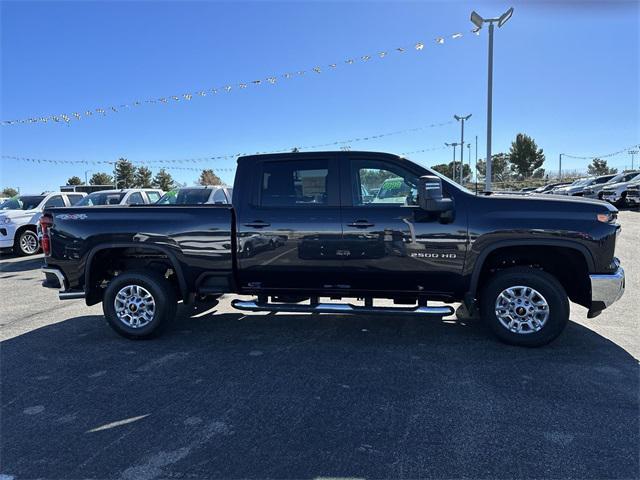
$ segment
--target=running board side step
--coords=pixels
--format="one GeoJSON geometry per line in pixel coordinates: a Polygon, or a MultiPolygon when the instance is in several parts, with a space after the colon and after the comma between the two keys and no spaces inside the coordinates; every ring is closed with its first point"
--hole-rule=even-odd
{"type": "Polygon", "coordinates": [[[408,308],[392,307],[373,307],[359,306],[343,303],[320,303],[308,305],[304,304],[289,304],[259,303],[255,300],[249,301],[233,300],[231,305],[238,310],[260,312],[260,311],[302,313],[323,313],[346,314],[376,314],[423,315],[442,317],[454,314],[454,309],[449,306],[432,307],[426,306],[420,306],[408,308]]]}

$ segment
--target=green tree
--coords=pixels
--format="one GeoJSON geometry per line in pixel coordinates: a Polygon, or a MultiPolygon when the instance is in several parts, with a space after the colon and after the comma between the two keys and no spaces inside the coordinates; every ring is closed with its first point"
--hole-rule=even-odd
{"type": "MultiPolygon", "coordinates": [[[[449,178],[453,179],[453,162],[449,162],[448,164],[440,164],[432,166],[431,168],[441,174],[449,178]]],[[[463,180],[468,181],[471,176],[471,167],[467,164],[463,164],[463,180]]],[[[458,180],[459,174],[460,163],[456,161],[456,180],[458,180]]]]}
{"type": "Polygon", "coordinates": [[[588,171],[589,175],[598,176],[617,173],[617,169],[608,167],[607,162],[608,161],[597,158],[593,158],[592,162],[588,167],[588,171]]]}
{"type": "Polygon", "coordinates": [[[216,175],[212,169],[204,169],[201,173],[198,182],[199,185],[222,185],[223,183],[220,178],[216,175]]]}
{"type": "Polygon", "coordinates": [[[153,180],[153,186],[162,190],[167,191],[171,190],[175,187],[175,183],[171,175],[162,168],[155,176],[153,180]]]}
{"type": "MultiPolygon", "coordinates": [[[[504,153],[500,153],[492,155],[492,180],[500,182],[510,180],[513,175],[507,155],[504,153]]],[[[477,174],[482,177],[486,177],[486,164],[484,160],[478,160],[477,167],[477,174]]]]}
{"type": "Polygon", "coordinates": [[[113,180],[112,176],[108,174],[103,172],[94,173],[90,179],[89,182],[90,185],[113,185],[113,180]]]}
{"type": "Polygon", "coordinates": [[[115,188],[129,188],[133,187],[135,183],[135,179],[136,167],[130,162],[126,158],[121,158],[116,162],[115,169],[115,174],[117,183],[115,188]]]}
{"type": "Polygon", "coordinates": [[[152,171],[148,167],[142,166],[136,169],[134,177],[134,182],[133,186],[137,188],[151,188],[153,183],[153,178],[152,171]]]}
{"type": "Polygon", "coordinates": [[[522,133],[518,133],[514,142],[512,142],[508,157],[512,171],[522,178],[539,177],[544,176],[544,171],[539,172],[545,160],[545,156],[542,149],[539,149],[535,141],[530,137],[522,133]]]}
{"type": "Polygon", "coordinates": [[[82,185],[85,183],[77,176],[71,176],[67,181],[67,185],[73,185],[75,186],[82,185]]]}
{"type": "Polygon", "coordinates": [[[18,190],[15,189],[11,187],[7,187],[2,190],[1,195],[4,197],[14,197],[18,195],[19,194],[18,190]]]}

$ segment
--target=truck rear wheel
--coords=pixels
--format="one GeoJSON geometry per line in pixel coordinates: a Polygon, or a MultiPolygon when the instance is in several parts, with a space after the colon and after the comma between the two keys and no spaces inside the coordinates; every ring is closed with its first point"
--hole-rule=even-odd
{"type": "Polygon", "coordinates": [[[175,317],[177,305],[176,295],[170,283],[161,275],[153,272],[141,271],[136,270],[120,274],[110,282],[105,292],[103,300],[103,311],[109,325],[121,336],[131,339],[145,339],[159,335],[171,320],[175,317]]]}
{"type": "Polygon", "coordinates": [[[500,271],[493,276],[483,291],[480,303],[482,317],[497,337],[504,342],[515,345],[533,347],[545,345],[555,339],[565,328],[569,318],[569,303],[567,295],[563,287],[555,277],[541,270],[525,267],[515,267],[500,271]]]}

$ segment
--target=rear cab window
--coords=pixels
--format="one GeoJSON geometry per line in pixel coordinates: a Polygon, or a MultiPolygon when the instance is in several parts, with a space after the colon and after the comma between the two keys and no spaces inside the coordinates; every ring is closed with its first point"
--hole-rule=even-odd
{"type": "MultiPolygon", "coordinates": [[[[259,189],[260,205],[268,207],[290,207],[294,206],[303,207],[324,206],[329,204],[330,188],[330,171],[329,160],[287,160],[283,161],[268,161],[263,163],[259,189]]],[[[337,182],[332,183],[337,186],[337,182]]]]}

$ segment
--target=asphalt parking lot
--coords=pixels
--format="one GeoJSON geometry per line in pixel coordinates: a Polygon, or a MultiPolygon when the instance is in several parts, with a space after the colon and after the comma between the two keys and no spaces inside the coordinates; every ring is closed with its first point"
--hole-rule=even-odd
{"type": "Polygon", "coordinates": [[[639,374],[640,212],[622,211],[620,216],[623,227],[616,252],[627,272],[627,290],[622,300],[595,319],[587,320],[584,308],[572,305],[572,323],[558,340],[543,349],[524,349],[500,344],[477,322],[438,321],[400,318],[243,314],[232,309],[226,297],[217,306],[181,309],[179,318],[161,339],[136,343],[118,337],[104,322],[99,305],[87,309],[82,300],[59,302],[55,292],[40,287],[40,258],[0,257],[1,446],[0,478],[113,478],[149,480],[163,478],[464,478],[639,478],[639,374]]]}

